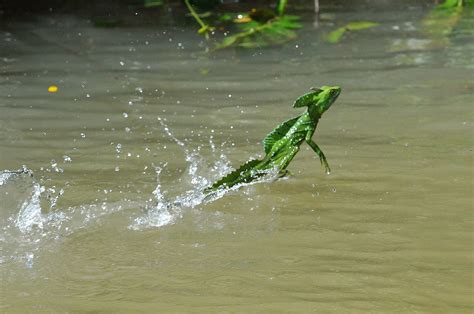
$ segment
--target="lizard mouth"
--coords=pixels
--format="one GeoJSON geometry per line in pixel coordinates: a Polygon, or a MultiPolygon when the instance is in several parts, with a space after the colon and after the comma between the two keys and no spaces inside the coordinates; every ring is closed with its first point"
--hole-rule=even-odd
{"type": "Polygon", "coordinates": [[[331,93],[331,99],[330,104],[331,104],[336,101],[336,100],[340,94],[341,93],[341,89],[334,89],[331,93]]]}

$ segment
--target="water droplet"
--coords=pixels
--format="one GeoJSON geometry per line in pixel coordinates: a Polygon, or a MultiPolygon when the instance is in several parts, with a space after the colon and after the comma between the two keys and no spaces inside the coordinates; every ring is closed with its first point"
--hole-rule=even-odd
{"type": "Polygon", "coordinates": [[[59,168],[57,163],[54,159],[52,160],[51,161],[51,170],[55,172],[63,172],[63,169],[59,168]]]}
{"type": "Polygon", "coordinates": [[[25,262],[25,266],[28,268],[32,268],[34,263],[34,253],[28,253],[27,255],[26,253],[25,262]]]}

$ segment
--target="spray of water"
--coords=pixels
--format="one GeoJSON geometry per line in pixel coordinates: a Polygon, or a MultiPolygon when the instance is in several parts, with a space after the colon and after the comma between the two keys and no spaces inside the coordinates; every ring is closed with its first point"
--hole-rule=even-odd
{"type": "MultiPolygon", "coordinates": [[[[249,185],[265,181],[273,180],[278,177],[278,169],[272,169],[262,173],[260,179],[253,182],[240,184],[228,189],[219,190],[211,194],[206,194],[202,192],[212,181],[198,174],[198,169],[205,169],[207,166],[204,160],[199,154],[199,148],[192,151],[188,148],[186,144],[177,138],[170,129],[163,119],[157,118],[169,138],[173,140],[182,149],[187,165],[187,173],[189,177],[192,188],[177,196],[168,199],[163,192],[160,177],[162,171],[166,168],[166,164],[159,166],[155,166],[157,179],[157,186],[153,192],[154,200],[151,205],[147,206],[143,215],[135,219],[129,227],[136,230],[165,226],[173,223],[183,216],[184,212],[188,209],[192,209],[200,205],[209,203],[221,198],[227,193],[249,185]]],[[[213,180],[219,178],[228,173],[231,169],[229,160],[223,152],[218,150],[211,136],[209,140],[209,145],[215,161],[210,170],[213,180]]]]}
{"type": "Polygon", "coordinates": [[[25,166],[21,169],[14,171],[8,170],[0,171],[0,187],[13,183],[10,187],[16,187],[15,182],[23,180],[29,187],[29,191],[19,209],[5,219],[0,237],[0,242],[9,242],[9,250],[0,253],[0,261],[4,261],[12,258],[16,260],[21,259],[27,267],[32,267],[35,259],[39,243],[50,244],[56,240],[97,223],[101,217],[120,211],[142,209],[132,219],[128,227],[133,230],[141,230],[166,226],[174,224],[185,215],[187,211],[219,199],[229,192],[238,189],[243,186],[274,179],[278,174],[271,170],[263,176],[258,181],[246,184],[237,185],[229,189],[217,191],[210,195],[203,193],[204,188],[208,186],[211,182],[232,170],[230,163],[223,151],[222,146],[219,148],[214,144],[212,136],[209,140],[209,145],[215,162],[209,167],[205,159],[199,154],[201,147],[192,149],[174,135],[163,119],[158,119],[166,135],[176,143],[182,150],[187,166],[185,179],[191,188],[176,196],[168,196],[161,183],[161,176],[168,164],[154,165],[156,177],[156,186],[152,193],[152,197],[147,201],[122,201],[118,203],[105,202],[94,204],[84,204],[79,206],[64,208],[56,208],[57,200],[62,197],[64,190],[59,188],[46,188],[32,176],[32,171],[25,166]],[[42,206],[49,206],[46,211],[42,211],[42,206]],[[206,172],[206,177],[200,174],[206,172]]]}

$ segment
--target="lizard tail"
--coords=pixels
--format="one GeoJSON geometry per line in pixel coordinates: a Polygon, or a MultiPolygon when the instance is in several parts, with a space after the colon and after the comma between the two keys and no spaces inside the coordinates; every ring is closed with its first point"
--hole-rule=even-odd
{"type": "Polygon", "coordinates": [[[230,188],[235,185],[240,183],[244,183],[248,180],[251,179],[250,175],[245,175],[245,173],[251,170],[263,160],[254,159],[256,160],[251,160],[242,165],[238,169],[233,171],[220,179],[210,186],[204,189],[204,193],[208,194],[216,191],[222,189],[230,188]]]}

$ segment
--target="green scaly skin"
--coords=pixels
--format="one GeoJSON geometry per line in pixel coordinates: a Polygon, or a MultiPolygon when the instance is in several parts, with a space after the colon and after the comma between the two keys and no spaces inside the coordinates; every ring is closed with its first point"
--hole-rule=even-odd
{"type": "Polygon", "coordinates": [[[284,175],[289,164],[299,150],[302,143],[306,142],[319,157],[322,164],[325,168],[326,172],[330,173],[330,168],[323,152],[312,139],[318,123],[323,113],[332,105],[339,95],[341,91],[340,87],[334,86],[324,86],[320,88],[312,88],[312,92],[303,95],[296,100],[293,106],[294,108],[303,107],[307,107],[307,111],[300,115],[281,124],[265,137],[263,143],[266,155],[262,160],[252,160],[246,163],[236,170],[225,176],[204,190],[205,194],[209,195],[218,191],[231,188],[239,184],[254,182],[272,170],[284,175]]]}

